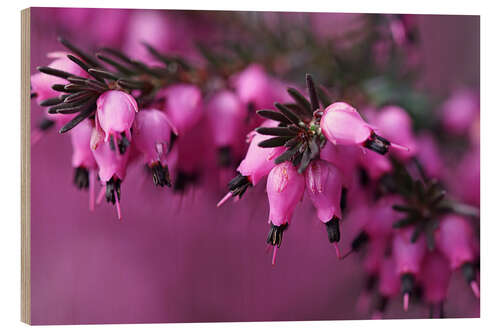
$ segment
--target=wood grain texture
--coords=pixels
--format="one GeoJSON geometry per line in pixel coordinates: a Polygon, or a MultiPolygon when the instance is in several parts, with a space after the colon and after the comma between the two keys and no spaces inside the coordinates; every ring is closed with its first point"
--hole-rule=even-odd
{"type": "Polygon", "coordinates": [[[21,109],[21,207],[21,321],[30,325],[31,319],[30,256],[31,252],[30,241],[31,237],[30,230],[30,164],[31,166],[30,157],[31,148],[30,137],[30,72],[30,8],[21,11],[21,109]]]}

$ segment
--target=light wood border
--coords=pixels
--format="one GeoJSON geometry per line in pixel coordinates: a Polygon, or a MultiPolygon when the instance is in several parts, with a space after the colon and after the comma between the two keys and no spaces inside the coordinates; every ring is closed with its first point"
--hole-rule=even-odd
{"type": "Polygon", "coordinates": [[[31,218],[30,209],[31,205],[30,200],[30,162],[31,143],[30,140],[30,103],[31,101],[30,94],[30,8],[21,11],[21,109],[21,208],[21,321],[31,325],[31,299],[30,266],[30,257],[31,251],[30,242],[31,238],[30,227],[31,218]]]}

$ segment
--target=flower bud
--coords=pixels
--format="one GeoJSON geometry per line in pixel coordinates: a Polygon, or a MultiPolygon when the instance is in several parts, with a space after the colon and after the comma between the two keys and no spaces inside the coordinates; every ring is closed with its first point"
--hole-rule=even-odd
{"type": "Polygon", "coordinates": [[[159,95],[166,98],[165,107],[165,111],[170,122],[173,130],[178,135],[183,135],[193,128],[201,118],[203,114],[202,101],[201,93],[198,87],[188,84],[176,84],[170,86],[162,91],[159,95]]]}
{"type": "Polygon", "coordinates": [[[385,106],[376,116],[374,124],[376,127],[378,132],[385,138],[390,141],[395,141],[409,149],[409,150],[399,150],[393,151],[396,157],[404,161],[414,156],[417,151],[417,145],[416,140],[413,134],[412,120],[406,111],[400,107],[396,106],[385,106]]]}
{"type": "Polygon", "coordinates": [[[229,91],[221,91],[210,99],[207,104],[207,114],[213,133],[216,146],[221,147],[233,145],[239,138],[243,123],[245,119],[246,113],[240,101],[236,95],[229,91]]]}
{"type": "Polygon", "coordinates": [[[168,166],[165,162],[170,142],[171,132],[167,117],[163,112],[156,109],[146,109],[140,111],[136,116],[134,124],[134,142],[135,146],[143,155],[148,166],[151,170],[153,174],[153,180],[156,185],[162,186],[166,185],[170,186],[170,182],[168,166]]]}
{"type": "Polygon", "coordinates": [[[100,95],[97,101],[97,118],[99,127],[104,131],[105,135],[104,141],[108,142],[110,134],[114,136],[115,144],[122,137],[120,136],[123,132],[130,143],[131,139],[130,129],[134,121],[136,112],[138,112],[138,107],[134,97],[124,92],[116,90],[109,90],[100,95]]]}
{"type": "Polygon", "coordinates": [[[90,147],[90,143],[92,134],[94,128],[91,121],[87,119],[78,124],[70,133],[71,141],[73,149],[72,160],[72,166],[76,168],[79,167],[83,167],[88,169],[92,169],[97,167],[97,165],[94,156],[90,147]]]}
{"type": "Polygon", "coordinates": [[[342,189],[342,178],[338,169],[328,162],[320,160],[315,160],[309,164],[306,170],[306,183],[309,196],[316,209],[318,219],[325,223],[335,217],[340,218],[342,217],[340,206],[340,202],[342,189]]]}
{"type": "Polygon", "coordinates": [[[322,117],[320,124],[322,132],[329,141],[337,145],[355,145],[362,146],[375,151],[381,154],[385,154],[388,150],[390,146],[394,148],[408,150],[405,148],[394,144],[376,134],[371,126],[362,119],[356,109],[346,103],[340,102],[336,102],[326,108],[322,117]]]}
{"type": "Polygon", "coordinates": [[[411,239],[413,232],[413,228],[405,228],[407,229],[397,231],[393,240],[393,255],[395,260],[396,270],[399,275],[408,273],[417,275],[420,271],[422,261],[426,252],[426,244],[423,236],[419,237],[414,243],[411,239]]]}
{"type": "Polygon", "coordinates": [[[134,130],[134,142],[135,146],[144,156],[149,165],[162,160],[168,151],[171,137],[171,130],[166,116],[163,112],[156,109],[143,109],[136,115],[133,128],[134,130]]]}
{"type": "Polygon", "coordinates": [[[439,228],[436,231],[436,245],[438,248],[450,262],[450,268],[453,270],[458,268],[467,262],[469,262],[475,259],[475,253],[473,245],[473,231],[468,221],[464,218],[458,215],[447,215],[441,220],[439,228]]]}
{"type": "Polygon", "coordinates": [[[463,134],[470,129],[475,119],[479,117],[480,109],[480,105],[478,95],[470,90],[462,89],[455,91],[442,106],[442,123],[446,130],[453,134],[457,134],[458,135],[463,134]]]}
{"type": "Polygon", "coordinates": [[[269,223],[278,226],[289,223],[292,217],[293,212],[296,206],[301,199],[304,191],[305,183],[304,176],[298,173],[296,169],[291,162],[286,161],[274,167],[269,174],[266,187],[270,206],[269,223]]]}

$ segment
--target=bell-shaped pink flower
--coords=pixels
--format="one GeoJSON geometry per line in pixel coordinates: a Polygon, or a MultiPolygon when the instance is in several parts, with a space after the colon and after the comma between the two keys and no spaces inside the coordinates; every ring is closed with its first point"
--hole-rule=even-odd
{"type": "Polygon", "coordinates": [[[417,143],[413,133],[412,119],[405,110],[397,106],[386,106],[379,111],[375,118],[374,124],[377,128],[377,132],[389,141],[396,142],[408,148],[410,150],[395,150],[394,153],[396,157],[404,161],[414,156],[417,152],[417,143]]]}
{"type": "Polygon", "coordinates": [[[321,149],[320,156],[321,159],[329,162],[339,169],[342,175],[342,185],[346,188],[350,188],[356,171],[356,166],[361,154],[360,148],[356,146],[347,146],[335,145],[328,141],[325,146],[321,149]]]}
{"type": "Polygon", "coordinates": [[[307,191],[310,198],[316,209],[318,219],[326,224],[329,241],[335,243],[337,255],[340,259],[340,253],[337,244],[340,240],[339,222],[342,217],[340,204],[342,191],[342,176],[339,170],[330,163],[322,160],[314,160],[308,166],[305,173],[307,191]]]}
{"type": "MultiPolygon", "coordinates": [[[[31,81],[32,91],[37,94],[36,100],[39,103],[47,99],[56,97],[60,95],[60,93],[52,89],[52,86],[56,84],[68,84],[69,82],[65,79],[43,73],[36,73],[31,76],[31,81]]],[[[74,76],[88,77],[88,73],[86,72],[79,66],[68,58],[67,57],[68,53],[62,52],[54,52],[48,55],[55,58],[48,66],[48,67],[70,73],[76,75],[74,76]]]]}
{"type": "Polygon", "coordinates": [[[74,180],[75,185],[79,188],[89,188],[89,209],[93,212],[95,203],[95,195],[94,197],[97,165],[93,154],[90,147],[91,138],[94,127],[91,120],[87,119],[76,126],[70,133],[71,141],[73,149],[72,158],[72,165],[75,169],[74,180]]]}
{"type": "Polygon", "coordinates": [[[233,161],[235,150],[240,147],[239,143],[243,141],[245,131],[244,130],[245,120],[247,113],[242,103],[236,94],[228,90],[217,92],[208,102],[206,108],[206,113],[211,129],[214,142],[219,154],[219,164],[225,167],[229,167],[233,161]]]}
{"type": "Polygon", "coordinates": [[[441,220],[439,228],[436,231],[436,245],[449,261],[452,270],[459,268],[466,263],[474,260],[476,256],[473,244],[473,231],[469,222],[461,216],[457,215],[447,215],[441,220]]]}
{"type": "Polygon", "coordinates": [[[144,157],[145,161],[153,174],[153,179],[156,185],[162,186],[166,185],[170,185],[168,166],[164,163],[170,145],[171,131],[167,117],[162,111],[155,109],[143,109],[136,115],[133,128],[134,130],[134,143],[136,147],[144,157]]]}
{"type": "Polygon", "coordinates": [[[227,90],[216,93],[208,102],[206,108],[207,116],[211,126],[215,144],[218,147],[232,146],[239,138],[243,127],[243,123],[246,116],[246,112],[242,104],[237,95],[230,91],[227,90]]]}
{"type": "Polygon", "coordinates": [[[134,143],[136,147],[144,156],[146,163],[150,165],[161,160],[168,150],[171,136],[171,130],[166,116],[162,111],[155,109],[143,109],[136,115],[133,128],[134,132],[134,143]]]}
{"type": "MultiPolygon", "coordinates": [[[[240,164],[237,170],[241,175],[248,177],[250,181],[254,186],[264,177],[268,175],[268,174],[275,165],[274,158],[278,156],[286,149],[282,146],[273,148],[263,148],[257,145],[263,141],[269,139],[269,136],[264,135],[254,132],[250,134],[251,139],[249,147],[245,157],[240,164]]],[[[271,121],[266,121],[261,125],[264,127],[269,127],[276,126],[277,122],[271,121]]]]}
{"type": "Polygon", "coordinates": [[[419,147],[417,156],[427,176],[431,178],[438,178],[442,175],[444,167],[442,157],[438,147],[437,143],[433,137],[430,133],[424,133],[418,136],[418,145],[419,147]]]}
{"type": "Polygon", "coordinates": [[[71,141],[73,149],[72,160],[72,166],[76,168],[79,167],[83,167],[89,169],[94,169],[97,165],[94,156],[90,147],[91,138],[94,127],[91,120],[87,119],[79,124],[75,127],[70,132],[71,141]]]}
{"type": "Polygon", "coordinates": [[[426,253],[426,243],[423,236],[419,237],[416,241],[412,242],[413,228],[407,228],[403,230],[398,230],[393,239],[393,247],[392,251],[395,263],[396,272],[400,275],[401,279],[403,298],[403,306],[405,311],[407,311],[409,304],[409,298],[415,284],[415,279],[421,268],[422,262],[426,253]]]}
{"type": "Polygon", "coordinates": [[[448,181],[450,187],[453,191],[453,193],[463,201],[469,204],[479,207],[480,205],[480,176],[481,171],[480,164],[480,149],[476,148],[466,153],[464,157],[460,160],[457,168],[448,181]],[[457,179],[461,179],[458,183],[457,179]]]}
{"type": "Polygon", "coordinates": [[[286,89],[276,80],[268,75],[263,67],[257,64],[252,64],[245,69],[231,78],[232,85],[235,87],[236,93],[246,108],[250,107],[253,111],[259,109],[272,107],[274,102],[283,102],[284,93],[286,94],[286,89]]]}
{"type": "Polygon", "coordinates": [[[130,143],[131,139],[132,139],[130,130],[133,124],[138,108],[137,103],[132,96],[124,92],[116,90],[109,90],[100,95],[97,101],[97,116],[98,126],[104,131],[105,135],[104,141],[107,143],[111,134],[116,146],[123,132],[130,143]]]}
{"type": "Polygon", "coordinates": [[[431,304],[438,304],[442,302],[446,299],[447,292],[451,276],[451,272],[448,261],[444,258],[442,254],[437,251],[434,251],[427,254],[422,265],[422,271],[419,279],[423,287],[425,301],[431,304]]]}
{"type": "Polygon", "coordinates": [[[158,95],[166,98],[165,105],[165,111],[170,122],[173,131],[178,135],[183,135],[193,128],[201,118],[203,114],[202,101],[202,97],[200,89],[194,85],[186,84],[177,84],[167,87],[158,95]]]}
{"type": "Polygon", "coordinates": [[[475,121],[479,116],[480,110],[480,103],[478,94],[471,90],[465,89],[461,89],[454,92],[442,106],[442,123],[446,130],[454,134],[465,134],[472,126],[475,121]]]}
{"type": "Polygon", "coordinates": [[[301,199],[304,192],[305,183],[304,176],[298,173],[296,169],[291,162],[286,161],[276,166],[270,171],[266,187],[270,206],[269,223],[278,226],[289,223],[291,219],[295,207],[301,199]]]}
{"type": "Polygon", "coordinates": [[[346,103],[340,102],[336,102],[326,108],[320,122],[322,132],[329,141],[337,145],[363,146],[384,155],[388,151],[389,147],[406,150],[406,148],[392,143],[376,134],[372,126],[365,122],[353,107],[346,103]]]}
{"type": "Polygon", "coordinates": [[[405,273],[418,274],[420,271],[422,261],[426,252],[426,244],[423,236],[419,237],[415,242],[410,241],[413,233],[413,228],[405,228],[407,229],[397,231],[393,239],[393,255],[395,259],[396,269],[399,274],[407,274],[405,273]]]}
{"type": "Polygon", "coordinates": [[[315,160],[309,164],[306,170],[306,181],[308,193],[311,200],[316,209],[318,219],[325,223],[336,217],[340,219],[342,215],[340,207],[340,201],[342,186],[342,179],[339,170],[334,166],[328,162],[320,160],[315,160]]]}
{"type": "Polygon", "coordinates": [[[276,257],[276,249],[281,245],[283,233],[291,219],[295,208],[303,196],[305,184],[304,175],[298,173],[296,169],[291,162],[286,161],[274,167],[270,172],[267,181],[267,193],[270,207],[269,222],[272,226],[268,236],[267,243],[274,247],[273,259],[272,262],[275,263],[276,257]]]}
{"type": "Polygon", "coordinates": [[[113,144],[113,150],[111,144],[104,142],[102,136],[104,135],[99,128],[93,130],[90,146],[99,169],[98,174],[101,182],[105,191],[106,200],[116,205],[117,208],[118,218],[121,219],[121,209],[119,203],[120,199],[121,183],[125,177],[127,168],[130,151],[128,148],[123,154],[119,154],[116,152],[117,146],[113,144]]]}

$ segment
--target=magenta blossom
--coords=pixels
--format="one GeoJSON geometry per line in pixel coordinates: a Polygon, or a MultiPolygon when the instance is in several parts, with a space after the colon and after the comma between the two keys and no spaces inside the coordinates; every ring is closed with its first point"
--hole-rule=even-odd
{"type": "Polygon", "coordinates": [[[133,128],[134,132],[134,142],[135,146],[143,155],[146,163],[153,173],[153,179],[156,185],[162,186],[166,185],[170,185],[168,166],[164,163],[167,153],[170,148],[171,131],[167,117],[162,111],[155,109],[143,109],[136,116],[133,128]]]}
{"type": "Polygon", "coordinates": [[[376,306],[375,312],[374,312],[371,319],[381,319],[383,314],[386,310],[389,299],[395,297],[400,292],[401,286],[401,281],[399,276],[396,272],[394,259],[391,257],[387,257],[382,260],[380,265],[379,276],[378,291],[381,296],[376,306]]]}
{"type": "Polygon", "coordinates": [[[268,236],[267,243],[274,247],[273,264],[275,263],[276,253],[276,248],[281,246],[283,232],[286,228],[291,220],[295,208],[303,196],[305,184],[304,175],[299,174],[291,162],[286,161],[274,167],[270,172],[267,181],[267,193],[269,201],[270,210],[269,217],[269,222],[272,226],[268,236]]]}
{"type": "Polygon", "coordinates": [[[342,190],[342,177],[339,170],[334,166],[328,162],[320,160],[315,160],[309,164],[306,170],[306,183],[309,196],[316,209],[318,219],[326,224],[329,241],[336,244],[337,255],[340,259],[340,253],[337,244],[340,240],[339,222],[342,217],[340,205],[342,190]]]}
{"type": "Polygon", "coordinates": [[[365,150],[363,154],[360,154],[359,162],[367,172],[370,179],[374,180],[378,180],[384,175],[392,171],[393,167],[391,162],[387,156],[379,154],[373,151],[369,150],[365,150]]]}
{"type": "Polygon", "coordinates": [[[461,216],[457,215],[447,215],[441,220],[439,228],[436,231],[436,244],[438,248],[444,255],[448,259],[451,270],[461,268],[467,282],[470,286],[476,297],[479,297],[479,287],[477,282],[476,269],[474,266],[474,261],[477,256],[474,241],[473,229],[467,220],[461,216]]]}
{"type": "Polygon", "coordinates": [[[177,84],[175,85],[171,85],[160,93],[161,96],[166,98],[165,107],[165,111],[170,122],[173,131],[178,135],[184,135],[200,120],[203,114],[202,101],[201,93],[198,87],[188,84],[177,84]]]}
{"type": "MultiPolygon", "coordinates": [[[[262,178],[268,175],[272,168],[275,167],[274,159],[286,149],[283,146],[271,148],[264,148],[257,145],[261,142],[268,139],[268,136],[253,131],[247,135],[250,142],[250,144],[245,157],[237,168],[238,175],[229,183],[230,191],[221,199],[217,205],[218,208],[232,196],[241,195],[245,192],[247,187],[253,185],[253,186],[257,185],[262,178]]],[[[277,121],[267,120],[262,123],[261,126],[268,127],[277,126],[277,121]]]]}
{"type": "Polygon", "coordinates": [[[322,117],[320,125],[322,132],[328,140],[334,144],[351,146],[355,145],[359,146],[363,146],[384,155],[388,150],[390,146],[397,149],[408,150],[407,148],[391,143],[386,139],[381,137],[376,134],[372,126],[365,122],[354,108],[346,103],[340,102],[336,102],[326,108],[322,117]]]}
{"type": "MultiPolygon", "coordinates": [[[[31,76],[31,82],[32,90],[36,95],[37,102],[39,103],[47,99],[57,97],[61,93],[52,89],[52,86],[56,84],[68,84],[69,82],[63,78],[43,73],[38,73],[31,76]]],[[[48,67],[70,73],[76,75],[74,76],[88,77],[88,73],[84,71],[81,67],[67,57],[68,53],[62,52],[54,52],[49,54],[50,57],[55,58],[48,66],[48,67]]]]}
{"type": "Polygon", "coordinates": [[[409,303],[409,297],[415,286],[415,279],[420,270],[426,251],[426,243],[424,237],[419,237],[416,240],[412,239],[413,232],[413,228],[408,228],[403,230],[399,230],[395,235],[393,239],[393,253],[395,260],[395,266],[396,272],[400,275],[401,279],[403,296],[404,296],[404,310],[407,311],[409,303]]]}
{"type": "Polygon", "coordinates": [[[242,136],[246,114],[244,107],[236,94],[228,90],[217,92],[208,102],[206,109],[206,114],[212,130],[212,135],[220,155],[220,163],[224,166],[229,166],[231,162],[233,150],[243,138],[242,136]]]}
{"type": "MultiPolygon", "coordinates": [[[[65,85],[69,83],[66,79],[59,77],[42,73],[41,72],[31,76],[31,84],[32,92],[36,94],[36,99],[39,104],[48,99],[59,97],[60,93],[52,89],[52,86],[56,84],[61,84],[65,85]]],[[[48,67],[86,78],[89,76],[81,67],[67,57],[68,53],[64,52],[54,52],[47,55],[52,58],[56,58],[48,65],[48,67]]],[[[46,113],[45,116],[51,121],[55,122],[58,127],[62,126],[73,118],[74,114],[46,113]]],[[[35,132],[33,135],[38,138],[33,138],[34,143],[38,140],[41,134],[35,132]]]]}
{"type": "Polygon", "coordinates": [[[72,165],[75,169],[74,180],[75,185],[80,188],[89,188],[89,207],[92,212],[94,209],[94,197],[96,174],[97,165],[93,154],[90,147],[91,138],[94,126],[91,121],[87,118],[74,128],[70,133],[73,151],[72,158],[72,165]]]}
{"type": "Polygon", "coordinates": [[[454,134],[465,134],[470,129],[477,118],[479,118],[480,108],[479,95],[473,91],[465,89],[461,89],[454,92],[442,106],[442,122],[446,130],[454,134]]]}
{"type": "Polygon", "coordinates": [[[104,142],[102,137],[104,134],[97,128],[93,130],[90,146],[99,169],[98,174],[101,182],[105,191],[106,200],[116,205],[117,208],[118,218],[121,219],[121,209],[119,203],[120,199],[121,183],[125,177],[126,173],[130,150],[129,148],[122,154],[117,154],[116,150],[117,148],[109,143],[104,142]]]}
{"type": "Polygon", "coordinates": [[[118,146],[118,142],[122,139],[123,134],[130,144],[132,138],[130,130],[134,121],[136,112],[138,112],[138,107],[134,97],[124,92],[116,90],[109,90],[100,95],[97,101],[97,107],[96,118],[98,122],[98,126],[104,131],[105,135],[104,141],[108,143],[110,135],[112,134],[115,146],[118,146]]]}
{"type": "Polygon", "coordinates": [[[417,144],[416,139],[413,134],[412,120],[406,111],[400,107],[396,106],[386,106],[376,115],[374,124],[377,128],[377,131],[385,138],[390,141],[396,141],[400,144],[408,148],[410,150],[395,150],[394,153],[396,157],[404,161],[414,156],[417,151],[417,144]]]}

